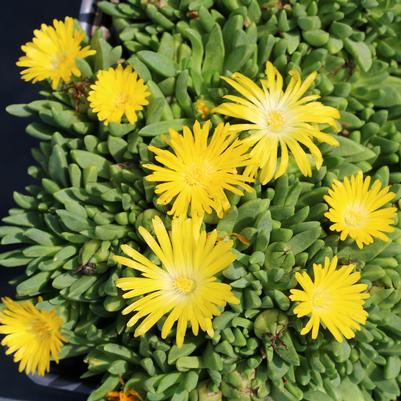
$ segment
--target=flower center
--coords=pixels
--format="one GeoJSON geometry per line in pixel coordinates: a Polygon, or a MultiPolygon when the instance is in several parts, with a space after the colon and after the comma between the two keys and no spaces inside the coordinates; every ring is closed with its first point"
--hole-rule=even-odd
{"type": "Polygon", "coordinates": [[[31,319],[30,326],[31,330],[40,341],[48,341],[51,336],[51,330],[48,324],[41,319],[36,317],[31,319]]]}
{"type": "Polygon", "coordinates": [[[316,288],[318,289],[315,289],[311,297],[311,299],[312,309],[316,311],[323,311],[328,309],[331,303],[331,297],[326,293],[328,292],[321,290],[323,289],[316,288]]]}
{"type": "Polygon", "coordinates": [[[179,277],[175,279],[174,284],[175,287],[178,292],[182,294],[188,294],[192,292],[194,288],[194,281],[190,279],[183,277],[179,277]]]}
{"type": "Polygon", "coordinates": [[[357,228],[363,226],[366,218],[368,214],[366,210],[360,205],[352,205],[347,208],[344,213],[344,220],[345,224],[353,228],[357,228]]]}
{"type": "Polygon", "coordinates": [[[267,118],[267,122],[270,128],[274,130],[281,130],[283,127],[285,121],[283,116],[282,113],[275,111],[273,111],[269,113],[267,118]]]}
{"type": "Polygon", "coordinates": [[[53,56],[50,62],[51,67],[54,71],[55,70],[59,69],[61,65],[65,63],[68,57],[66,52],[59,52],[53,56]]]}
{"type": "Polygon", "coordinates": [[[129,97],[128,94],[123,92],[124,93],[119,93],[119,94],[115,96],[113,103],[115,108],[119,108],[125,106],[127,102],[129,97]]]}
{"type": "Polygon", "coordinates": [[[214,168],[206,161],[195,163],[188,167],[184,174],[184,180],[187,185],[193,187],[207,187],[210,183],[210,176],[214,173],[214,168]]]}

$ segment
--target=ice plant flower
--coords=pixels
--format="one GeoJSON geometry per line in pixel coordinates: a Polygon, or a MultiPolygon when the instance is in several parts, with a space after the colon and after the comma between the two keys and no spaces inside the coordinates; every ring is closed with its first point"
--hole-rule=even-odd
{"type": "Polygon", "coordinates": [[[362,249],[364,245],[373,243],[375,237],[385,241],[389,241],[389,237],[383,233],[393,232],[394,228],[390,225],[395,223],[396,213],[397,209],[394,207],[383,207],[395,197],[389,186],[383,188],[380,181],[376,180],[370,189],[371,177],[362,178],[364,173],[360,172],[350,178],[346,177],[343,182],[336,180],[333,183],[328,193],[324,198],[331,208],[324,215],[333,223],[329,228],[333,231],[341,232],[340,239],[344,240],[349,236],[356,241],[358,247],[362,249]]]}
{"type": "Polygon", "coordinates": [[[149,103],[147,99],[150,95],[147,85],[130,66],[123,68],[120,63],[116,68],[110,68],[107,70],[102,70],[98,72],[95,84],[91,86],[91,90],[88,97],[91,109],[98,115],[99,120],[104,122],[106,126],[111,122],[120,123],[124,115],[125,115],[129,123],[133,124],[138,120],[137,112],[143,109],[149,103]]]}
{"type": "Polygon", "coordinates": [[[238,170],[249,163],[248,145],[236,138],[236,134],[231,131],[229,125],[219,124],[209,139],[210,124],[210,120],[201,125],[196,121],[192,130],[188,127],[184,127],[182,135],[174,130],[170,130],[169,144],[172,150],[160,149],[152,145],[147,148],[156,155],[156,159],[161,165],[147,164],[143,165],[154,172],[145,178],[149,181],[160,183],[156,186],[155,192],[158,196],[158,204],[167,204],[173,201],[173,205],[169,213],[179,217],[186,217],[190,210],[193,217],[199,217],[210,213],[214,210],[221,219],[230,206],[225,191],[233,192],[238,195],[243,195],[243,190],[251,192],[252,188],[246,183],[254,180],[241,174],[238,170]]]}
{"type": "Polygon", "coordinates": [[[252,147],[251,155],[256,164],[251,164],[245,169],[245,174],[255,175],[260,168],[259,179],[262,184],[266,184],[274,178],[278,178],[286,172],[288,166],[289,152],[291,152],[302,174],[310,177],[312,173],[311,164],[305,148],[309,151],[316,164],[316,168],[320,168],[323,162],[322,155],[314,140],[327,143],[334,146],[338,146],[338,141],[332,136],[320,130],[319,124],[327,124],[333,127],[337,126],[336,120],[340,117],[339,113],[335,108],[323,105],[315,100],[320,97],[316,95],[303,96],[313,82],[316,76],[316,72],[312,73],[302,82],[300,75],[296,70],[290,71],[291,79],[285,90],[283,88],[283,77],[269,61],[266,65],[266,79],[261,80],[261,88],[250,79],[239,73],[234,73],[231,78],[221,77],[243,97],[226,94],[225,98],[231,101],[223,103],[212,110],[217,113],[249,122],[232,125],[233,129],[240,131],[250,130],[249,135],[245,140],[252,147]]]}
{"type": "Polygon", "coordinates": [[[5,335],[1,343],[8,348],[5,354],[10,354],[14,353],[14,362],[19,362],[19,372],[25,371],[27,374],[36,373],[42,376],[50,370],[50,362],[51,356],[57,363],[62,345],[65,340],[60,333],[60,329],[63,324],[63,321],[54,310],[50,311],[42,311],[36,308],[34,304],[30,301],[16,302],[8,298],[3,298],[2,301],[5,307],[0,313],[0,333],[5,335]]]}
{"type": "Polygon", "coordinates": [[[112,391],[108,393],[107,392],[106,399],[109,401],[144,401],[140,394],[134,390],[133,389],[129,389],[126,391],[112,391]]]}
{"type": "Polygon", "coordinates": [[[291,289],[290,300],[300,303],[293,309],[297,317],[310,316],[309,321],[301,331],[301,335],[305,335],[312,330],[312,339],[317,339],[320,324],[327,328],[333,335],[338,342],[342,342],[344,337],[349,340],[355,336],[355,331],[360,329],[360,325],[365,323],[368,315],[363,306],[369,294],[365,292],[367,285],[358,283],[361,277],[360,273],[355,271],[353,263],[337,268],[338,259],[335,255],[331,260],[327,256],[324,261],[324,266],[317,264],[313,264],[314,282],[306,272],[296,274],[296,279],[304,290],[291,289]]]}
{"type": "Polygon", "coordinates": [[[174,219],[172,223],[172,231],[168,233],[163,223],[159,217],[154,217],[153,224],[156,239],[143,227],[139,227],[139,232],[151,249],[161,262],[161,267],[156,265],[142,254],[127,245],[122,245],[122,250],[129,257],[119,256],[113,257],[116,262],[134,269],[142,273],[141,277],[128,277],[118,279],[116,285],[126,293],[122,296],[127,299],[142,296],[124,309],[123,314],[135,313],[127,323],[128,327],[135,325],[140,319],[144,318],[135,331],[134,336],[142,336],[164,316],[168,315],[164,322],[161,335],[165,339],[177,321],[176,342],[179,347],[183,345],[188,323],[191,323],[193,335],[198,335],[199,328],[213,337],[212,318],[220,313],[227,303],[239,304],[238,299],[233,295],[230,284],[218,282],[215,276],[231,264],[235,259],[232,249],[233,241],[217,241],[217,231],[208,233],[200,229],[200,219],[174,219]]]}
{"type": "Polygon", "coordinates": [[[25,55],[18,59],[17,66],[26,68],[21,71],[22,78],[26,81],[31,81],[34,83],[45,80],[50,80],[53,89],[57,89],[60,81],[67,83],[70,82],[73,75],[79,77],[81,73],[76,63],[76,58],[84,58],[97,53],[88,46],[81,47],[82,42],[85,37],[85,32],[74,25],[74,20],[70,17],[66,17],[64,21],[53,20],[53,26],[42,24],[40,29],[34,30],[34,37],[32,41],[25,44],[21,48],[25,55]]]}

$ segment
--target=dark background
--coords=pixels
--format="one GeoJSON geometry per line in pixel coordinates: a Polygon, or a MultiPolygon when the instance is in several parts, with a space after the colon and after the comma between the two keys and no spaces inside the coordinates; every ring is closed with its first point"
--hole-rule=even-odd
{"type": "MultiPolygon", "coordinates": [[[[78,17],[80,4],[80,0],[3,0],[0,16],[0,47],[1,51],[0,64],[0,127],[1,131],[0,162],[0,218],[6,217],[8,211],[13,205],[12,192],[17,191],[24,192],[24,187],[34,182],[27,172],[27,168],[34,163],[31,154],[31,148],[37,145],[37,141],[25,133],[25,127],[30,120],[11,116],[4,110],[8,104],[26,103],[38,98],[38,86],[22,81],[19,76],[19,68],[14,64],[21,55],[20,46],[32,39],[34,29],[39,28],[42,23],[51,24],[53,18],[62,19],[66,16],[78,17]]],[[[77,400],[85,398],[76,395],[46,388],[34,384],[23,374],[17,374],[17,366],[12,362],[12,358],[4,355],[4,349],[0,348],[0,401],[7,399],[42,401],[77,400]]],[[[13,296],[14,292],[12,287],[8,286],[7,281],[20,269],[0,267],[0,296],[8,295],[13,296]]]]}
{"type": "MultiPolygon", "coordinates": [[[[2,4],[0,16],[0,47],[1,51],[0,62],[0,133],[1,137],[0,156],[0,219],[6,216],[9,209],[14,206],[12,196],[13,191],[24,192],[24,187],[35,181],[27,174],[27,168],[34,163],[31,153],[31,148],[37,146],[37,140],[25,134],[25,127],[30,120],[14,117],[5,112],[5,107],[10,104],[25,103],[38,99],[38,86],[22,81],[19,76],[20,69],[14,64],[21,55],[20,46],[32,39],[34,29],[39,28],[42,23],[51,24],[53,18],[62,19],[66,16],[78,17],[81,0],[0,0],[2,4]]],[[[18,373],[17,365],[12,362],[12,357],[4,355],[4,349],[0,346],[0,401],[22,400],[33,401],[78,401],[87,399],[83,395],[36,385],[24,375],[18,373]]],[[[0,296],[14,296],[14,289],[7,284],[11,278],[22,271],[18,268],[0,268],[0,296]]]]}

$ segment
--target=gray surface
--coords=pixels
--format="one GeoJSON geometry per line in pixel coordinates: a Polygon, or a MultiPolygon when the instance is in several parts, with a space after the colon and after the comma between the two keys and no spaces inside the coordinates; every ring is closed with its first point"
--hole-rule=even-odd
{"type": "Polygon", "coordinates": [[[78,394],[89,395],[93,390],[93,388],[85,384],[80,381],[71,380],[55,374],[50,373],[42,377],[37,375],[29,376],[28,378],[35,383],[42,386],[50,387],[55,389],[64,390],[70,392],[74,392],[78,394]]]}

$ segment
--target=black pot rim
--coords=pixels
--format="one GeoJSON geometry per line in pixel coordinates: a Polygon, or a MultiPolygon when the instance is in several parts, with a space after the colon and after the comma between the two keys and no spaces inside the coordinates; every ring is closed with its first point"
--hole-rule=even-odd
{"type": "Polygon", "coordinates": [[[90,34],[92,29],[93,23],[95,16],[95,6],[96,0],[81,0],[81,3],[79,13],[79,21],[82,27],[89,36],[90,34]]]}

